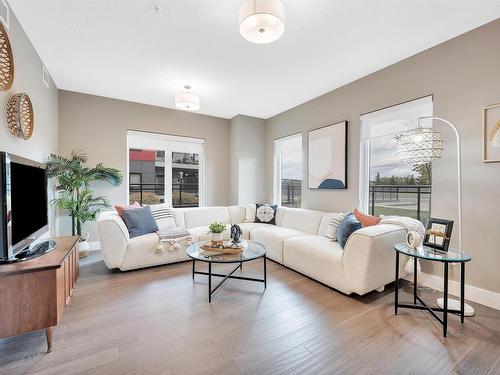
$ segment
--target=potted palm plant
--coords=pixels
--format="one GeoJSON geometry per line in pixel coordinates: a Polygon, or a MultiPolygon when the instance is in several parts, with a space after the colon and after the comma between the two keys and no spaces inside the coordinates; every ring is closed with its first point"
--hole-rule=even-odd
{"type": "Polygon", "coordinates": [[[94,196],[91,189],[91,185],[96,182],[107,182],[114,186],[121,184],[123,180],[123,176],[121,172],[114,168],[105,167],[100,163],[93,167],[87,165],[88,159],[86,154],[79,150],[73,150],[69,158],[54,154],[51,154],[46,161],[46,168],[48,177],[57,179],[56,191],[59,192],[59,197],[52,200],[52,204],[60,209],[67,210],[72,219],[72,235],[76,235],[80,236],[79,248],[81,257],[87,256],[89,247],[87,242],[88,236],[82,237],[82,227],[86,222],[95,220],[98,214],[110,206],[108,199],[103,196],[94,196]]]}

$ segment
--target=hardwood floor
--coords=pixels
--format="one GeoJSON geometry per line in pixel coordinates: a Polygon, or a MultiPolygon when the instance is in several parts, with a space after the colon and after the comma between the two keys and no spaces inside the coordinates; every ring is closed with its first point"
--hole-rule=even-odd
{"type": "MultiPolygon", "coordinates": [[[[268,289],[263,293],[263,284],[230,280],[214,294],[212,304],[207,304],[207,277],[200,275],[191,281],[191,262],[122,273],[108,271],[97,252],[81,262],[80,277],[71,301],[54,333],[53,353],[45,354],[45,338],[42,331],[7,339],[0,340],[0,374],[335,374],[500,374],[500,311],[477,305],[477,316],[467,319],[463,327],[455,315],[450,318],[448,338],[442,338],[440,326],[428,314],[421,311],[402,310],[399,316],[394,316],[393,289],[360,297],[346,296],[272,262],[268,262],[268,289]]],[[[244,264],[243,274],[259,276],[262,270],[260,262],[244,264]]],[[[401,298],[410,301],[410,290],[407,285],[401,293],[401,298]]],[[[425,298],[431,301],[438,296],[424,290],[425,298]]]]}

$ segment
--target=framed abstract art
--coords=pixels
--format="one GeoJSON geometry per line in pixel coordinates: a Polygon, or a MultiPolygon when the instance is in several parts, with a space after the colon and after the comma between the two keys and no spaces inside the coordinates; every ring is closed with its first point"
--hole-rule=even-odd
{"type": "Polygon", "coordinates": [[[312,130],[308,132],[308,187],[311,189],[347,189],[347,166],[348,122],[344,121],[335,124],[312,130]]]}
{"type": "Polygon", "coordinates": [[[500,103],[483,108],[483,162],[500,162],[500,103]]]}

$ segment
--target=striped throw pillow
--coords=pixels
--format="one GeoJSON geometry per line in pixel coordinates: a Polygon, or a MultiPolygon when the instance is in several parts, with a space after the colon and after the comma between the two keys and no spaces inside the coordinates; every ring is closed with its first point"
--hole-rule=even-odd
{"type": "Polygon", "coordinates": [[[159,229],[176,227],[175,216],[175,211],[171,208],[164,204],[158,204],[154,205],[149,206],[151,210],[153,216],[157,224],[159,229]]]}
{"type": "Polygon", "coordinates": [[[337,230],[339,225],[342,221],[349,213],[339,213],[331,218],[329,222],[326,234],[327,235],[325,236],[333,241],[337,241],[337,230]]]}

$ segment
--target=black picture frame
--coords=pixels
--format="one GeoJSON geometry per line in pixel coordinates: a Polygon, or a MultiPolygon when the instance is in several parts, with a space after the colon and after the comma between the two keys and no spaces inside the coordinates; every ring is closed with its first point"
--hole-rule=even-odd
{"type": "Polygon", "coordinates": [[[448,251],[449,246],[453,227],[454,221],[450,220],[441,219],[435,218],[430,218],[427,225],[427,230],[432,229],[433,225],[440,226],[445,226],[443,231],[447,239],[443,238],[442,243],[438,244],[434,243],[433,235],[425,234],[424,236],[423,245],[439,250],[446,252],[448,251]]]}

